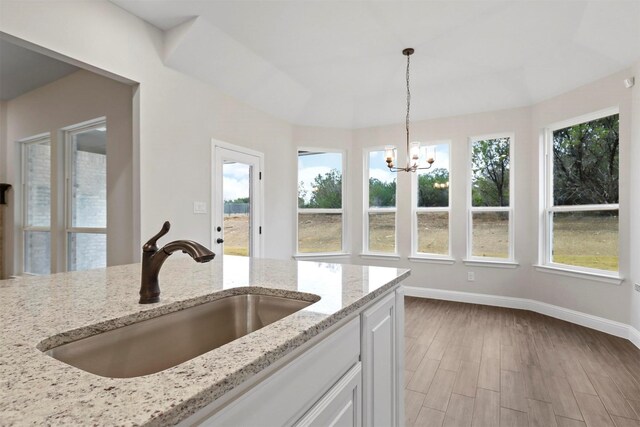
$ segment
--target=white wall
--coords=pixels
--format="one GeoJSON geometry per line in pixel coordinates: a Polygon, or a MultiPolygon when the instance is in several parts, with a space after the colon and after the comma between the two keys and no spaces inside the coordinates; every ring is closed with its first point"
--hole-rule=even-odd
{"type": "Polygon", "coordinates": [[[134,156],[139,148],[140,177],[141,231],[142,240],[156,233],[164,220],[171,220],[172,228],[169,238],[193,239],[210,246],[211,206],[208,215],[193,215],[193,201],[211,201],[210,177],[211,138],[265,152],[266,248],[266,256],[284,258],[292,254],[292,210],[287,208],[295,202],[293,192],[282,191],[282,183],[295,182],[295,168],[283,167],[281,154],[292,150],[292,126],[239,102],[210,86],[164,66],[161,61],[162,47],[162,32],[105,0],[88,2],[66,1],[36,1],[32,2],[4,1],[0,3],[0,31],[89,65],[139,83],[140,87],[136,96],[139,102],[139,128],[139,147],[134,146],[134,156]]]}
{"type": "MultiPolygon", "coordinates": [[[[52,153],[61,153],[62,143],[60,129],[100,117],[107,117],[107,221],[108,234],[107,245],[107,265],[114,265],[133,262],[133,247],[130,242],[133,231],[133,198],[132,194],[133,178],[132,149],[132,87],[84,70],[80,70],[9,101],[5,102],[4,147],[7,163],[3,171],[6,175],[6,179],[19,189],[10,192],[11,197],[6,217],[5,266],[9,275],[19,271],[18,260],[13,258],[16,241],[19,235],[21,198],[19,188],[20,176],[20,140],[44,133],[50,133],[52,153]]],[[[53,208],[62,213],[62,207],[52,200],[53,208]]],[[[52,266],[56,261],[61,268],[66,261],[53,259],[52,266]]],[[[62,182],[62,175],[57,175],[52,180],[62,182]]],[[[63,221],[59,226],[64,227],[63,221]]]]}

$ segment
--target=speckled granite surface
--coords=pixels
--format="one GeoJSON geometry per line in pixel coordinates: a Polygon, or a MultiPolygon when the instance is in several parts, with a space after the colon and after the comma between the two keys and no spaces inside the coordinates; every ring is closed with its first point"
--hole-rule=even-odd
{"type": "Polygon", "coordinates": [[[363,306],[408,276],[410,271],[402,269],[307,262],[263,260],[235,257],[227,257],[207,264],[198,264],[187,258],[167,260],[160,274],[161,303],[146,305],[138,305],[140,264],[82,272],[0,281],[0,425],[60,424],[85,425],[171,425],[192,414],[347,315],[363,306]],[[48,356],[41,351],[59,344],[147,318],[228,295],[246,292],[245,287],[253,287],[260,293],[285,296],[292,291],[318,295],[319,301],[296,313],[237,340],[162,372],[141,377],[125,379],[104,378],[75,368],[48,356]]]}

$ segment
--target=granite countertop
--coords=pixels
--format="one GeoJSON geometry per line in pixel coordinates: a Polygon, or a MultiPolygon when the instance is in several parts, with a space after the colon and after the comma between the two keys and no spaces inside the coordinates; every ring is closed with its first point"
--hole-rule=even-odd
{"type": "Polygon", "coordinates": [[[138,305],[140,263],[103,269],[0,281],[0,323],[2,327],[0,338],[0,425],[53,424],[100,425],[156,425],[176,423],[210,403],[350,313],[355,311],[409,276],[409,270],[403,269],[310,262],[280,261],[227,256],[206,264],[198,264],[187,258],[168,259],[160,272],[161,303],[138,305]],[[293,314],[248,335],[172,368],[146,376],[122,379],[101,377],[81,370],[54,359],[40,350],[165,313],[237,293],[245,293],[248,286],[261,293],[286,296],[298,292],[320,296],[320,300],[293,314]]]}

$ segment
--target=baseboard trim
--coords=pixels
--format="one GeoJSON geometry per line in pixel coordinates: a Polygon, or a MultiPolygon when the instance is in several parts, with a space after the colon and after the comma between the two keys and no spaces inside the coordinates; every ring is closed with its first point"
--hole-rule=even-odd
{"type": "Polygon", "coordinates": [[[576,324],[630,340],[636,347],[640,348],[640,331],[627,324],[584,313],[535,300],[513,297],[445,290],[439,289],[405,286],[405,296],[444,300],[510,308],[528,310],[576,324]]]}

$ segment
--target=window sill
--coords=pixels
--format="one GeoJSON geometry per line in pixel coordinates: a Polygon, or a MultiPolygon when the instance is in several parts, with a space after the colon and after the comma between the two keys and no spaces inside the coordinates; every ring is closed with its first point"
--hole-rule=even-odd
{"type": "Polygon", "coordinates": [[[593,272],[582,271],[554,266],[544,265],[534,265],[535,269],[538,271],[551,274],[555,274],[564,276],[589,280],[616,285],[621,285],[624,280],[625,279],[616,274],[612,274],[593,272]]]}
{"type": "Polygon", "coordinates": [[[491,268],[514,269],[520,266],[518,262],[512,261],[491,260],[469,259],[464,259],[463,263],[468,266],[487,267],[491,268]]]}
{"type": "Polygon", "coordinates": [[[438,257],[420,256],[417,255],[408,257],[409,261],[414,262],[424,263],[439,264],[452,265],[457,261],[453,258],[447,257],[438,257]]]}
{"type": "Polygon", "coordinates": [[[333,258],[331,259],[340,258],[350,258],[352,254],[348,253],[338,252],[340,253],[302,253],[294,254],[293,257],[295,260],[314,259],[326,259],[333,258]]]}
{"type": "Polygon", "coordinates": [[[399,260],[401,259],[400,255],[396,254],[373,253],[361,253],[359,256],[364,259],[371,259],[392,260],[399,260]]]}

